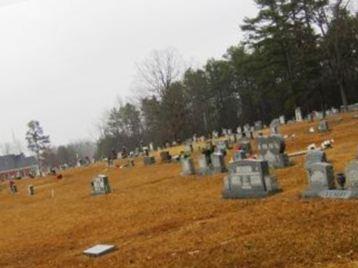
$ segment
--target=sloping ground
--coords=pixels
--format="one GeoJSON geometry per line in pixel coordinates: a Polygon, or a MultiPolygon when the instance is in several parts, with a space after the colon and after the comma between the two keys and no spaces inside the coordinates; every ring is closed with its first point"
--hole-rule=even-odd
{"type": "MultiPolygon", "coordinates": [[[[297,157],[293,167],[274,171],[284,192],[263,200],[222,200],[221,195],[223,175],[208,177],[181,177],[179,164],[159,164],[145,168],[139,160],[135,168],[106,170],[104,165],[66,171],[61,181],[51,178],[18,182],[19,194],[11,195],[5,187],[0,192],[0,267],[156,267],[160,266],[175,267],[323,267],[358,267],[358,200],[303,200],[298,195],[305,189],[307,181],[303,165],[303,157],[297,157]],[[114,191],[111,195],[90,197],[90,179],[99,173],[108,174],[114,191]],[[119,249],[108,255],[95,259],[84,256],[81,251],[98,243],[116,244],[119,249]],[[26,188],[30,183],[36,186],[36,196],[27,197],[26,188]]],[[[309,134],[307,122],[287,126],[282,129],[283,134],[295,134],[297,138],[288,140],[286,149],[290,152],[304,149],[313,142],[319,143],[326,139],[335,139],[334,148],[327,151],[328,157],[334,165],[336,172],[343,171],[345,164],[356,156],[358,147],[358,120],[347,114],[339,121],[336,116],[329,120],[334,131],[326,134],[309,134]]]]}

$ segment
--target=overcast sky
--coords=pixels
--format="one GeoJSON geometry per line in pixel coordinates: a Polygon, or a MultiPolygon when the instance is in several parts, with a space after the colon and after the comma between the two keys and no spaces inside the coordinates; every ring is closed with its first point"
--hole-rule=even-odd
{"type": "Polygon", "coordinates": [[[46,132],[50,135],[53,144],[58,145],[80,139],[95,137],[95,124],[101,117],[104,111],[114,105],[118,96],[123,98],[132,94],[131,87],[136,71],[135,64],[141,62],[152,50],[174,47],[182,54],[183,58],[201,64],[211,57],[220,58],[228,47],[238,43],[242,38],[239,27],[244,17],[256,15],[256,10],[253,0],[89,0],[0,0],[0,143],[12,142],[12,133],[25,144],[24,139],[27,122],[33,119],[39,120],[46,132]]]}

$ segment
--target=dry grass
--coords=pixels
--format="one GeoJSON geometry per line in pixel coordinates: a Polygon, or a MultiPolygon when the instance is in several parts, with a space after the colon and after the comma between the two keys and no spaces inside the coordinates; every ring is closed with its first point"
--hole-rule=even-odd
{"type": "MultiPolygon", "coordinates": [[[[106,170],[104,164],[81,169],[65,171],[63,181],[50,178],[18,182],[19,194],[11,195],[7,189],[0,190],[0,267],[159,267],[313,267],[358,267],[358,201],[326,200],[301,200],[299,194],[306,186],[306,176],[303,167],[303,157],[297,157],[295,165],[289,168],[275,171],[283,190],[280,194],[261,200],[222,200],[221,195],[223,175],[208,177],[179,177],[180,166],[176,164],[159,164],[145,168],[140,161],[135,168],[123,170],[116,169],[106,170]],[[114,191],[111,195],[93,197],[89,195],[90,191],[89,182],[98,173],[108,174],[114,191]],[[119,248],[115,252],[97,259],[91,259],[81,254],[83,250],[97,243],[115,244],[119,248]],[[36,185],[36,196],[28,197],[25,189],[29,183],[36,185]],[[51,198],[52,188],[56,197],[51,198]]],[[[343,171],[345,164],[357,154],[358,136],[358,121],[349,114],[342,116],[343,120],[329,119],[334,131],[326,134],[308,134],[308,123],[293,124],[282,129],[283,134],[296,134],[295,140],[288,141],[287,147],[289,152],[304,149],[313,142],[319,143],[326,139],[335,138],[335,147],[327,152],[337,171],[343,171]]]]}

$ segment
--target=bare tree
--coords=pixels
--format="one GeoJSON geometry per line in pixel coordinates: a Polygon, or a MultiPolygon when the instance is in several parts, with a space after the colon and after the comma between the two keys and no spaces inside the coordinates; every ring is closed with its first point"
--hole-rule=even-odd
{"type": "Polygon", "coordinates": [[[178,52],[174,49],[170,48],[171,49],[159,50],[154,50],[141,64],[137,65],[137,77],[138,81],[141,85],[141,88],[145,90],[155,94],[160,97],[162,97],[164,92],[169,89],[173,82],[178,81],[181,77],[183,73],[184,64],[182,58],[178,52]]]}

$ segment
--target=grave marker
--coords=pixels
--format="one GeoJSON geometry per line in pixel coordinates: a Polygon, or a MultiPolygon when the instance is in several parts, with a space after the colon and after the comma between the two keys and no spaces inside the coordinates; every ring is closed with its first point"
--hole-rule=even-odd
{"type": "Polygon", "coordinates": [[[229,172],[228,176],[224,180],[224,186],[223,197],[226,199],[259,198],[265,197],[280,191],[275,177],[270,176],[268,163],[266,161],[256,160],[240,160],[229,165],[229,172]]]}
{"type": "Polygon", "coordinates": [[[83,252],[85,255],[94,257],[98,257],[111,252],[115,250],[115,246],[111,245],[97,245],[88,249],[83,252]]]}
{"type": "Polygon", "coordinates": [[[357,192],[356,193],[358,196],[358,160],[352,160],[348,165],[345,170],[346,180],[346,185],[347,189],[357,192]]]}
{"type": "Polygon", "coordinates": [[[255,124],[255,130],[258,131],[262,130],[263,128],[263,122],[261,121],[256,121],[255,124]]]}
{"type": "Polygon", "coordinates": [[[181,161],[182,171],[181,175],[184,176],[195,175],[196,172],[195,171],[194,163],[192,159],[193,158],[187,157],[185,158],[183,158],[179,161],[181,161]]]}
{"type": "Polygon", "coordinates": [[[279,134],[279,130],[278,129],[280,125],[280,121],[279,119],[275,119],[271,121],[270,126],[270,130],[272,135],[274,135],[279,134]]]}
{"type": "Polygon", "coordinates": [[[316,162],[317,163],[310,164],[309,168],[307,169],[309,181],[309,186],[303,194],[304,197],[318,197],[320,193],[321,192],[327,190],[333,190],[335,189],[335,185],[334,170],[332,165],[328,163],[316,162]]]}
{"type": "Polygon", "coordinates": [[[201,154],[198,159],[198,163],[199,167],[198,172],[200,175],[211,175],[213,172],[211,166],[207,157],[205,154],[201,154]]]}
{"type": "Polygon", "coordinates": [[[319,123],[318,127],[318,131],[321,132],[325,132],[329,131],[329,128],[327,120],[321,120],[319,123]]]}
{"type": "Polygon", "coordinates": [[[266,137],[262,136],[257,138],[258,144],[259,155],[260,159],[265,160],[268,162],[270,167],[275,168],[283,168],[288,166],[289,164],[289,160],[288,156],[285,152],[285,141],[283,137],[279,135],[272,135],[274,136],[266,137]]]}
{"type": "Polygon", "coordinates": [[[28,188],[28,194],[29,196],[33,196],[35,194],[34,187],[33,185],[29,185],[28,188]]]}
{"type": "Polygon", "coordinates": [[[311,165],[315,164],[316,163],[322,163],[327,162],[327,158],[325,152],[321,150],[309,150],[306,155],[305,166],[306,169],[309,169],[311,165]]]}
{"type": "Polygon", "coordinates": [[[108,194],[112,191],[111,190],[108,177],[104,175],[100,175],[94,179],[91,183],[92,193],[92,195],[101,195],[108,194]]]}
{"type": "Polygon", "coordinates": [[[281,125],[285,125],[286,124],[286,120],[284,115],[281,115],[279,118],[280,123],[281,125]]]}
{"type": "Polygon", "coordinates": [[[299,122],[303,121],[303,119],[301,109],[302,108],[298,107],[295,109],[295,117],[297,122],[299,122]]]}

